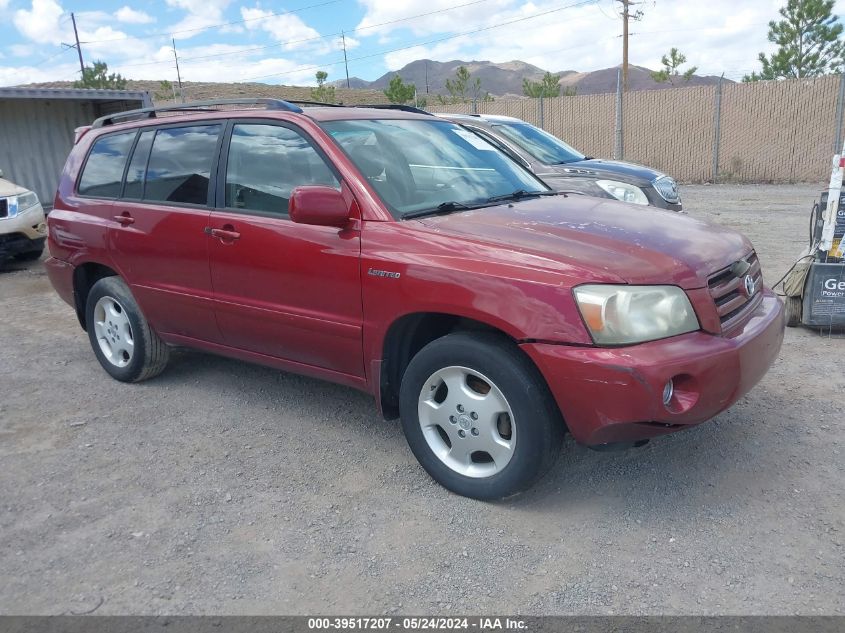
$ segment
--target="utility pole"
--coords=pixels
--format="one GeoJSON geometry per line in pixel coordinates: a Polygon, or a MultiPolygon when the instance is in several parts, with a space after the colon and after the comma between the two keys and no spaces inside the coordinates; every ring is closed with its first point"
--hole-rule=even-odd
{"type": "Polygon", "coordinates": [[[174,58],[176,66],[179,89],[182,104],[186,103],[185,102],[184,93],[181,80],[181,76],[178,61],[178,59],[175,42],[175,38],[172,38],[173,50],[174,58]]]}
{"type": "Polygon", "coordinates": [[[78,54],[79,61],[81,73],[83,73],[80,78],[81,80],[84,75],[84,65],[78,33],[77,28],[75,17],[74,13],[71,13],[71,17],[72,21],[76,44],[75,44],[78,54]]]}
{"type": "Polygon", "coordinates": [[[425,60],[425,79],[426,93],[428,96],[429,92],[428,71],[428,60],[425,60]]]}
{"type": "Polygon", "coordinates": [[[629,9],[631,5],[638,4],[629,0],[616,0],[623,5],[623,52],[622,75],[622,87],[624,92],[628,92],[629,47],[629,21],[631,17],[629,9]]]}
{"type": "Polygon", "coordinates": [[[346,74],[346,80],[347,88],[350,88],[350,83],[348,66],[347,55],[345,40],[345,35],[342,30],[342,41],[344,57],[344,61],[346,74]]]}

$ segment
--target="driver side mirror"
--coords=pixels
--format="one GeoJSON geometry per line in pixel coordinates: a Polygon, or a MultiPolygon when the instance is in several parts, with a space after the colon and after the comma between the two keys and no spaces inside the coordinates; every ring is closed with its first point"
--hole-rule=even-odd
{"type": "Polygon", "coordinates": [[[0,178],[3,178],[4,177],[4,173],[2,169],[0,169],[0,178]]]}
{"type": "Polygon", "coordinates": [[[310,185],[293,188],[289,200],[289,214],[292,221],[303,224],[322,226],[344,227],[348,223],[350,210],[341,192],[331,187],[319,185],[310,185]]]}

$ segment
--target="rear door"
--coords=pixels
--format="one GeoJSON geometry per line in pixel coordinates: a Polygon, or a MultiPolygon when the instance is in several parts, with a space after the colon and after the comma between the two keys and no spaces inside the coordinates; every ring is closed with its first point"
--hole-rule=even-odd
{"type": "Polygon", "coordinates": [[[122,196],[113,206],[112,249],[120,263],[134,294],[152,325],[159,333],[174,334],[205,341],[219,342],[221,337],[216,324],[209,267],[207,228],[213,202],[212,174],[225,124],[191,122],[142,130],[138,136],[127,168],[122,196]]]}
{"type": "Polygon", "coordinates": [[[211,277],[216,299],[217,319],[226,345],[356,377],[363,376],[362,343],[362,313],[359,264],[360,238],[359,230],[292,223],[288,215],[289,192],[299,185],[324,185],[340,188],[340,177],[316,143],[298,127],[277,121],[245,120],[229,123],[218,173],[218,208],[212,213],[210,245],[211,277]]]}

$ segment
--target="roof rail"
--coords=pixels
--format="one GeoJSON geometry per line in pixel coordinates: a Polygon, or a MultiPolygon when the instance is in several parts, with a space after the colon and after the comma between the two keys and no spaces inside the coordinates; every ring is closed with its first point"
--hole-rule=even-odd
{"type": "Polygon", "coordinates": [[[288,102],[293,104],[310,106],[333,107],[344,107],[342,103],[331,103],[323,102],[308,100],[288,100],[288,102]]]}
{"type": "Polygon", "coordinates": [[[288,101],[269,98],[252,98],[250,99],[222,99],[193,102],[170,106],[137,109],[106,115],[95,120],[92,124],[91,128],[99,128],[127,120],[136,120],[148,118],[156,118],[158,113],[162,112],[197,111],[216,111],[216,106],[231,105],[264,105],[266,110],[278,110],[302,113],[302,109],[288,101]]]}
{"type": "Polygon", "coordinates": [[[381,109],[390,109],[422,114],[431,116],[432,113],[417,107],[399,104],[357,104],[351,107],[381,109]]]}

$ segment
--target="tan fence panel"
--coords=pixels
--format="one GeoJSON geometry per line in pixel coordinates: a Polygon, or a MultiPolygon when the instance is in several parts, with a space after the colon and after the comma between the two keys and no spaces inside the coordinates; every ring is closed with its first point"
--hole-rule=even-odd
{"type": "Polygon", "coordinates": [[[544,124],[545,129],[568,143],[587,155],[599,157],[611,157],[613,153],[615,124],[616,98],[615,94],[599,94],[570,97],[557,97],[544,100],[544,124]]]}
{"type": "MultiPolygon", "coordinates": [[[[733,182],[774,182],[823,181],[827,180],[836,132],[840,76],[828,76],[817,79],[723,84],[720,110],[719,173],[713,174],[713,162],[716,149],[716,86],[711,86],[632,92],[624,96],[624,159],[661,170],[684,182],[706,182],[715,180],[733,182]]],[[[477,103],[477,112],[516,117],[542,127],[588,155],[609,158],[614,154],[616,103],[615,93],[545,99],[541,107],[537,98],[477,103]]],[[[472,103],[431,107],[434,112],[473,113],[472,103]]]]}
{"type": "Polygon", "coordinates": [[[828,174],[836,125],[836,105],[840,79],[837,75],[818,79],[744,84],[729,84],[724,86],[722,105],[719,180],[745,182],[784,182],[808,180],[824,180],[828,174]]]}
{"type": "Polygon", "coordinates": [[[715,86],[632,92],[625,95],[624,108],[624,160],[650,166],[685,182],[700,182],[710,179],[712,172],[712,152],[714,136],[714,114],[715,86]]]}

